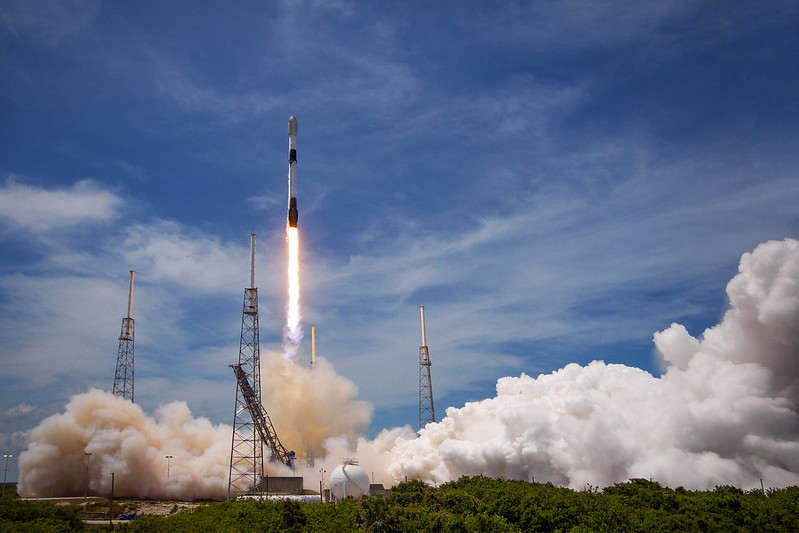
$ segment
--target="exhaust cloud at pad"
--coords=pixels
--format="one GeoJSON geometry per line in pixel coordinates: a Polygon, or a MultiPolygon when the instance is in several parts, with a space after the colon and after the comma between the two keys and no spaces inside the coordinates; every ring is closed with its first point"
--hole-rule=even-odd
{"type": "MultiPolygon", "coordinates": [[[[742,256],[738,274],[726,285],[730,306],[720,323],[694,338],[679,323],[654,334],[654,342],[665,367],[661,378],[637,368],[595,361],[585,366],[570,364],[550,374],[499,378],[495,397],[448,408],[442,421],[424,427],[418,436],[409,427],[385,429],[372,440],[358,436],[369,424],[372,406],[357,399],[357,387],[326,362],[311,370],[270,352],[265,359],[264,402],[289,447],[300,450],[304,439],[319,446],[316,468],[304,472],[309,489],[315,486],[319,467],[332,471],[342,457],[356,456],[377,482],[391,485],[407,477],[438,484],[470,474],[549,482],[572,487],[605,486],[634,477],[652,478],[669,486],[701,490],[725,483],[746,488],[758,487],[760,477],[771,487],[799,484],[799,416],[796,411],[799,383],[799,241],[769,241],[742,256]],[[303,419],[322,403],[325,408],[303,419]]],[[[117,473],[118,493],[143,497],[222,498],[226,490],[231,428],[192,418],[184,402],[167,403],[148,418],[136,405],[99,391],[73,396],[64,413],[50,417],[30,432],[31,444],[20,460],[20,489],[24,495],[77,494],[83,493],[84,451],[90,452],[90,491],[103,491],[112,471],[117,473]],[[174,455],[170,479],[165,478],[163,455],[174,455]]]]}

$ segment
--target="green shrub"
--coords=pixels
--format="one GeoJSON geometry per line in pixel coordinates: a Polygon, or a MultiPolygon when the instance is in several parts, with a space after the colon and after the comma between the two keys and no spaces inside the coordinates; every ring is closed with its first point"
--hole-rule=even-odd
{"type": "Polygon", "coordinates": [[[0,531],[21,531],[68,532],[84,530],[84,523],[80,516],[73,510],[65,506],[57,506],[51,503],[26,501],[16,498],[5,498],[0,501],[0,531]]]}
{"type": "MultiPolygon", "coordinates": [[[[165,516],[144,516],[119,527],[119,531],[173,532],[191,531],[224,532],[275,531],[313,532],[401,532],[424,531],[460,532],[483,531],[768,531],[799,531],[799,487],[771,490],[766,496],[760,491],[745,492],[734,487],[724,486],[708,491],[673,490],[653,481],[638,479],[616,484],[601,491],[591,487],[581,491],[575,491],[550,484],[537,484],[476,476],[455,481],[435,488],[418,481],[403,483],[394,488],[387,498],[367,498],[332,504],[302,504],[292,501],[235,501],[207,504],[192,511],[165,516]]],[[[0,531],[18,531],[8,527],[0,520],[0,531]]],[[[41,522],[42,530],[50,531],[48,524],[41,522]]]]}

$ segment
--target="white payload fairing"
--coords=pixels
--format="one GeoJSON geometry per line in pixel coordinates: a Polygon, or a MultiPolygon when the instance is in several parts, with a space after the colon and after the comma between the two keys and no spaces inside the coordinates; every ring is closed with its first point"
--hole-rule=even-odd
{"type": "Polygon", "coordinates": [[[289,227],[297,227],[298,218],[297,201],[296,171],[297,163],[297,152],[296,147],[298,131],[297,119],[293,115],[288,118],[289,155],[288,191],[289,189],[288,220],[289,227]]]}

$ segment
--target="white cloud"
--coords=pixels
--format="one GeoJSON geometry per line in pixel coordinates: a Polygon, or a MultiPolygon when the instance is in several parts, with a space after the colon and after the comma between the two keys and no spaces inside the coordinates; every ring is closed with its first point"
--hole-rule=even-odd
{"type": "Polygon", "coordinates": [[[189,287],[196,290],[216,292],[233,292],[247,284],[248,276],[248,240],[245,235],[238,243],[225,243],[215,235],[189,231],[176,221],[157,220],[152,222],[134,224],[126,229],[121,247],[124,251],[124,257],[133,270],[142,271],[150,282],[163,282],[189,287]]]}
{"type": "Polygon", "coordinates": [[[11,417],[22,416],[26,415],[35,409],[34,406],[23,403],[13,407],[5,409],[0,414],[0,416],[6,416],[11,417]]]}
{"type": "Polygon", "coordinates": [[[5,185],[0,190],[0,219],[4,219],[10,226],[38,232],[63,229],[68,227],[90,222],[98,222],[111,220],[117,216],[121,200],[117,195],[105,189],[95,181],[87,179],[76,182],[71,188],[47,189],[24,184],[18,181],[16,176],[12,175],[7,178],[5,185]]]}
{"type": "MultiPolygon", "coordinates": [[[[2,311],[5,318],[0,324],[0,335],[4,365],[2,376],[19,378],[13,387],[34,388],[50,386],[59,378],[68,375],[76,382],[90,382],[104,375],[110,382],[113,378],[112,369],[116,351],[116,339],[126,308],[127,287],[125,283],[116,284],[108,280],[95,277],[54,276],[44,277],[18,275],[0,277],[0,290],[3,296],[2,311]]],[[[25,398],[26,403],[34,402],[37,398],[25,398]]]]}

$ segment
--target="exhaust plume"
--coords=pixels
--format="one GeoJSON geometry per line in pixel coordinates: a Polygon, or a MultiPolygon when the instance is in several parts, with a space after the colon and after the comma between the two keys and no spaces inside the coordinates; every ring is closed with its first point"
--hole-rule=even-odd
{"type": "MultiPolygon", "coordinates": [[[[357,457],[376,482],[391,485],[407,477],[438,484],[471,474],[550,482],[575,488],[610,485],[633,477],[652,478],[669,486],[703,490],[724,483],[746,488],[758,486],[760,477],[770,486],[799,485],[799,240],[765,242],[742,257],[738,273],[726,287],[731,306],[720,323],[695,339],[679,323],[654,334],[654,341],[665,370],[659,378],[640,369],[598,361],[582,366],[573,363],[548,375],[499,378],[495,397],[448,409],[442,421],[429,424],[417,434],[409,427],[385,429],[372,441],[357,435],[368,425],[372,406],[355,400],[358,388],[320,357],[313,372],[282,357],[278,352],[268,352],[262,374],[264,403],[284,444],[300,451],[306,442],[325,453],[305,475],[307,488],[317,487],[320,466],[331,472],[343,457],[357,457]]],[[[89,463],[89,492],[109,493],[111,472],[116,472],[116,493],[122,496],[193,499],[226,497],[231,427],[193,418],[183,401],[160,406],[150,418],[136,405],[98,390],[72,397],[63,414],[53,415],[30,432],[31,443],[20,459],[20,492],[27,496],[82,495],[85,481],[85,452],[92,453],[89,463]],[[166,478],[164,455],[173,455],[170,478],[166,478]]],[[[287,475],[285,467],[266,463],[270,475],[287,475]]]]}
{"type": "Polygon", "coordinates": [[[358,437],[370,424],[372,412],[372,404],[356,400],[358,388],[352,381],[336,373],[332,365],[325,358],[317,357],[313,370],[306,366],[287,361],[278,352],[267,352],[266,357],[267,371],[262,373],[262,392],[264,405],[277,429],[281,441],[290,449],[296,450],[301,454],[307,444],[316,449],[321,448],[324,440],[333,436],[342,438],[352,446],[358,437]]]}
{"type": "Polygon", "coordinates": [[[284,358],[291,361],[297,361],[297,353],[303,337],[301,325],[300,300],[299,246],[298,228],[287,226],[288,259],[288,297],[286,323],[283,332],[283,344],[284,358]]]}
{"type": "Polygon", "coordinates": [[[693,337],[678,323],[654,335],[654,342],[666,368],[661,378],[632,367],[595,361],[583,367],[573,363],[548,375],[499,378],[496,397],[448,409],[443,421],[426,425],[417,438],[408,431],[386,430],[373,441],[360,440],[358,454],[377,455],[382,449],[393,459],[383,476],[391,482],[407,477],[439,484],[466,475],[502,476],[513,479],[534,479],[577,488],[587,485],[604,486],[635,477],[652,478],[671,486],[704,489],[723,484],[755,488],[763,477],[772,487],[799,484],[799,414],[796,407],[799,382],[799,242],[790,239],[766,242],[741,258],[739,273],[727,285],[730,307],[720,324],[705,331],[700,339],[693,337]]]}
{"type": "Polygon", "coordinates": [[[20,458],[19,494],[30,497],[71,496],[82,495],[88,482],[88,494],[109,495],[111,487],[111,472],[115,473],[115,495],[170,499],[225,499],[229,468],[231,426],[214,425],[204,418],[193,418],[185,402],[173,402],[159,407],[152,417],[145,415],[139,406],[123,398],[96,389],[71,397],[64,413],[51,416],[30,432],[30,445],[20,458]],[[166,455],[172,456],[168,478],[167,473],[166,455]],[[92,453],[88,458],[88,478],[86,453],[92,453]]]}
{"type": "MultiPolygon", "coordinates": [[[[93,390],[72,397],[63,412],[47,418],[29,433],[30,444],[20,459],[20,494],[31,497],[82,495],[87,481],[89,494],[110,495],[110,474],[115,472],[115,494],[119,496],[186,500],[207,499],[225,499],[227,492],[230,459],[231,426],[214,425],[204,418],[193,418],[185,402],[173,402],[157,408],[152,417],[146,415],[138,405],[103,391],[93,390]],[[168,478],[165,455],[172,455],[168,478]],[[91,453],[87,478],[85,453],[91,453]]],[[[337,374],[325,358],[318,358],[313,371],[284,359],[279,351],[270,351],[262,361],[263,401],[281,440],[289,449],[302,450],[304,441],[321,450],[322,440],[335,436],[349,446],[369,424],[372,411],[371,404],[355,400],[358,390],[350,380],[337,374]]],[[[266,461],[265,473],[271,476],[294,475],[286,466],[266,461]]],[[[307,472],[308,488],[313,488],[319,472],[314,470],[307,472]]],[[[229,382],[232,402],[235,389],[235,380],[229,382]]]]}

